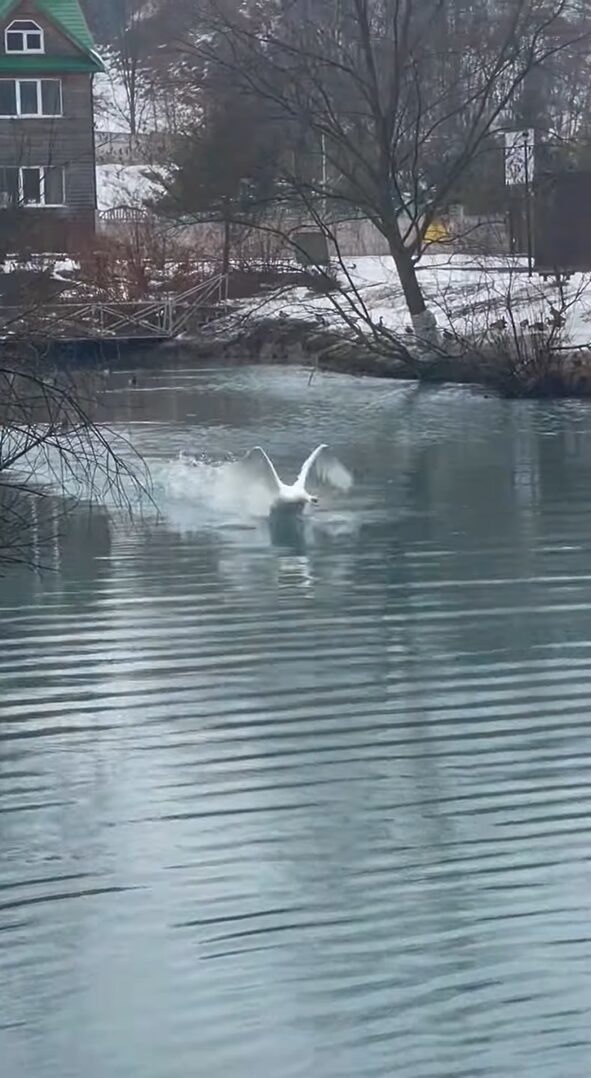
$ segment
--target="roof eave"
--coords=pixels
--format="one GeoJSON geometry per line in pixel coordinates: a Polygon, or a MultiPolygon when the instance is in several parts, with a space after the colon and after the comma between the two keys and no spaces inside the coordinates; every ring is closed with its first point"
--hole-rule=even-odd
{"type": "Polygon", "coordinates": [[[90,52],[90,56],[95,65],[95,71],[105,73],[107,69],[105,64],[100,55],[96,50],[92,49],[90,52]]]}
{"type": "Polygon", "coordinates": [[[27,74],[32,75],[42,75],[46,73],[57,75],[61,74],[65,75],[82,73],[95,74],[105,71],[104,65],[99,57],[83,56],[77,58],[53,56],[48,58],[38,57],[27,57],[25,63],[20,63],[13,57],[0,56],[0,73],[17,77],[27,74]]]}

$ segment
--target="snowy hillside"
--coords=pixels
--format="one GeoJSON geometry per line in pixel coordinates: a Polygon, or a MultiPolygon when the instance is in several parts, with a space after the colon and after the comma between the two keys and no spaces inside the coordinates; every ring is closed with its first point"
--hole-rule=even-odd
{"type": "MultiPolygon", "coordinates": [[[[418,266],[419,281],[428,305],[434,312],[441,328],[466,337],[476,336],[492,324],[513,318],[517,327],[539,323],[548,324],[552,307],[559,304],[558,290],[554,281],[544,281],[536,276],[528,279],[523,259],[475,257],[443,254],[425,254],[418,266]]],[[[317,295],[300,288],[271,294],[266,303],[256,302],[257,316],[288,318],[308,317],[321,323],[338,325],[341,320],[337,307],[341,307],[347,316],[362,326],[365,310],[372,321],[402,334],[410,327],[410,320],[392,258],[375,256],[347,259],[337,273],[342,290],[332,295],[317,295]]],[[[564,297],[567,308],[563,337],[565,343],[580,345],[591,341],[591,278],[576,273],[564,286],[564,297]]]]}
{"type": "Polygon", "coordinates": [[[97,166],[96,172],[97,178],[97,203],[99,211],[120,208],[142,208],[146,199],[153,197],[157,189],[146,176],[146,166],[130,165],[105,164],[97,166]]]}

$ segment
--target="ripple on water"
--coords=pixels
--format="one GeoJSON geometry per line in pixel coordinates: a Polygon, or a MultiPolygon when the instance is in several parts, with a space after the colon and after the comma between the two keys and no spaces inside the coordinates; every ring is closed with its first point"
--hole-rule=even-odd
{"type": "Polygon", "coordinates": [[[143,453],[170,462],[182,448],[216,462],[263,443],[287,474],[320,436],[333,444],[358,477],[352,499],[322,505],[296,549],[273,546],[263,521],[231,521],[207,491],[172,491],[183,512],[164,498],[161,518],[130,529],[78,513],[51,554],[56,571],[44,577],[8,576],[0,600],[0,975],[7,990],[0,1022],[0,1050],[9,1078],[91,1078],[282,1075],[323,1078],[455,1078],[588,1075],[591,936],[588,913],[591,849],[591,674],[591,574],[588,488],[591,420],[584,408],[491,401],[459,390],[432,393],[378,383],[260,370],[146,373],[148,392],[132,394],[115,380],[109,400],[143,453]]]}

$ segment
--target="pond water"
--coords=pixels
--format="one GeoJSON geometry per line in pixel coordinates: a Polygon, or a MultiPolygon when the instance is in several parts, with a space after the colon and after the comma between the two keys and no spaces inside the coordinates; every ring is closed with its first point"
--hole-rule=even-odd
{"type": "Polygon", "coordinates": [[[591,410],[588,405],[502,402],[465,389],[427,390],[408,385],[265,369],[141,373],[136,388],[114,377],[107,398],[110,414],[152,463],[161,518],[128,525],[80,510],[45,556],[53,569],[41,576],[14,571],[0,585],[0,1057],[5,1078],[276,1078],[473,1078],[589,1076],[591,1054],[591,410]],[[351,494],[324,497],[299,536],[275,544],[265,523],[220,496],[216,463],[262,443],[287,476],[319,440],[329,441],[356,476],[351,494]],[[181,449],[204,461],[196,470],[176,460],[181,449]]]}

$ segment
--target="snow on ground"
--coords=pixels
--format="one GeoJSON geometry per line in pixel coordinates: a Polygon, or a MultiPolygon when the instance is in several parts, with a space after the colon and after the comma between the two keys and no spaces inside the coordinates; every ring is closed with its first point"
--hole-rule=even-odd
{"type": "Polygon", "coordinates": [[[146,200],[155,195],[158,189],[146,175],[147,169],[145,165],[135,165],[105,164],[96,167],[97,189],[97,203],[99,211],[123,207],[127,208],[132,207],[141,208],[146,200]]]}
{"type": "MultiPolygon", "coordinates": [[[[552,306],[560,308],[560,294],[555,281],[543,281],[538,275],[528,279],[523,260],[503,257],[474,257],[444,253],[428,253],[418,264],[418,275],[428,306],[435,312],[440,327],[462,336],[477,336],[493,323],[503,320],[510,324],[509,306],[518,330],[521,322],[550,324],[552,306]]],[[[277,289],[262,297],[235,302],[237,312],[261,318],[309,319],[325,326],[344,326],[338,308],[358,325],[363,325],[365,311],[373,321],[401,334],[410,326],[410,319],[392,260],[384,256],[360,257],[345,260],[344,268],[334,267],[342,289],[330,295],[316,294],[305,288],[277,289]]],[[[102,165],[97,168],[99,209],[138,206],[154,191],[143,166],[102,165]]],[[[591,275],[576,274],[564,286],[563,294],[567,307],[566,323],[560,343],[567,345],[591,344],[591,275]]],[[[75,277],[78,264],[69,258],[48,255],[31,258],[25,268],[50,271],[56,277],[75,277]]],[[[2,267],[5,272],[24,268],[22,260],[6,259],[2,267]]]]}
{"type": "MultiPolygon", "coordinates": [[[[517,328],[523,322],[548,324],[552,306],[560,308],[560,295],[555,281],[544,281],[538,276],[528,277],[523,259],[502,256],[486,257],[429,253],[423,256],[418,266],[418,276],[428,305],[436,315],[439,325],[463,336],[478,335],[493,322],[503,319],[509,323],[512,315],[517,328]]],[[[322,323],[337,325],[340,319],[338,306],[358,324],[363,325],[365,311],[374,323],[379,323],[396,332],[404,333],[410,320],[392,259],[384,256],[366,256],[345,260],[344,267],[335,267],[342,291],[327,295],[317,295],[302,287],[271,293],[266,301],[256,300],[250,306],[260,317],[311,318],[322,323]]],[[[564,286],[564,294],[568,308],[563,342],[578,345],[591,341],[591,276],[576,274],[564,286]]]]}
{"type": "Polygon", "coordinates": [[[37,273],[47,272],[57,279],[63,275],[67,277],[80,269],[79,262],[68,257],[55,254],[41,254],[29,256],[25,259],[16,255],[7,257],[0,265],[0,272],[7,274],[17,272],[27,271],[37,273]]]}

